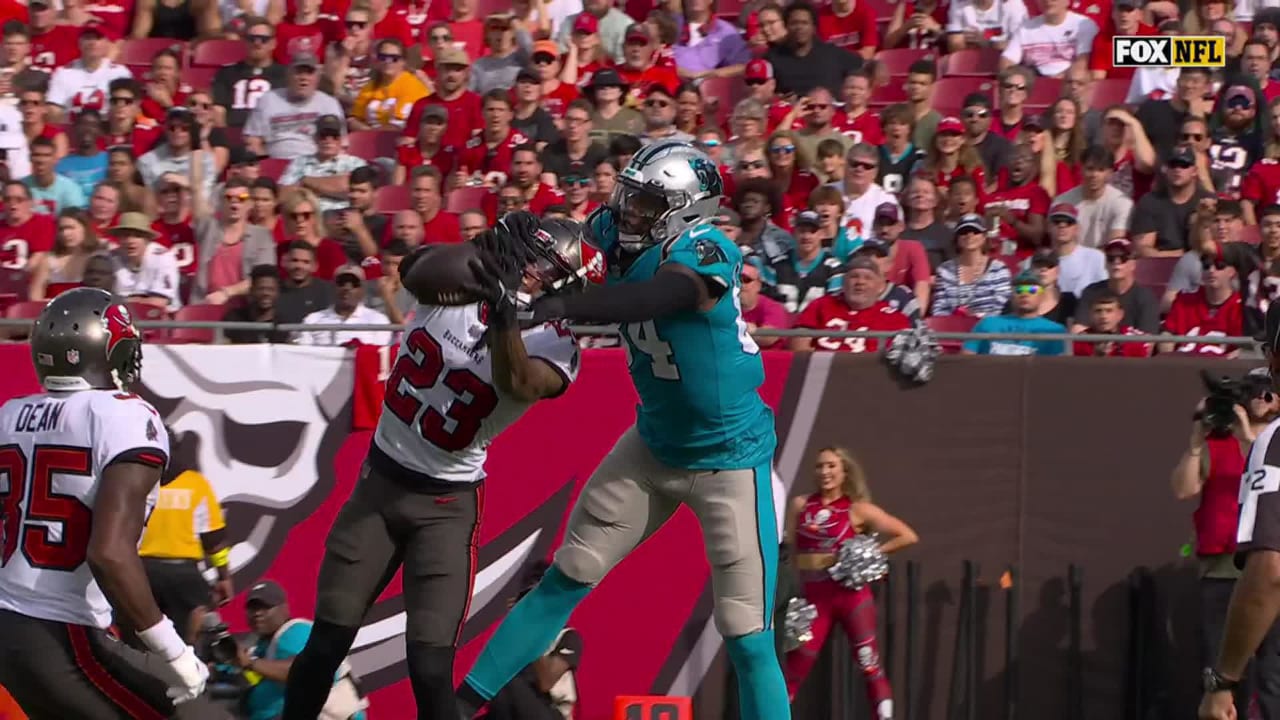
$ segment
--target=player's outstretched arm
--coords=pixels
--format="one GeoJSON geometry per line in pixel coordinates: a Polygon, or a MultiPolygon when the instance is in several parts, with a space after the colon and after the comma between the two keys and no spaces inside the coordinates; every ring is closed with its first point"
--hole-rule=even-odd
{"type": "MultiPolygon", "coordinates": [[[[94,577],[109,600],[118,618],[137,631],[142,631],[161,623],[163,616],[156,603],[138,553],[138,542],[143,530],[148,493],[159,484],[161,472],[159,467],[139,462],[114,462],[104,470],[96,500],[94,521],[87,551],[87,559],[94,577]]],[[[185,644],[174,634],[180,648],[185,644]]]]}
{"type": "Polygon", "coordinates": [[[499,390],[505,394],[523,402],[531,402],[560,395],[567,389],[568,381],[550,362],[529,356],[515,313],[514,305],[509,302],[504,302],[494,309],[489,328],[493,379],[499,390]]]}
{"type": "Polygon", "coordinates": [[[723,288],[685,266],[673,262],[662,266],[652,278],[643,282],[619,284],[597,288],[585,293],[561,297],[552,296],[539,299],[534,305],[534,319],[539,321],[567,318],[584,322],[607,323],[629,323],[655,319],[681,312],[699,310],[724,292],[723,288]]]}

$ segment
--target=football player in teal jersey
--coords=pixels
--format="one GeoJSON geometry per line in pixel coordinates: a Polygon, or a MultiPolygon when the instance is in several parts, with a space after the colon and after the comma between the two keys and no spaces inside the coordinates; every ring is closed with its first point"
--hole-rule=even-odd
{"type": "Polygon", "coordinates": [[[461,717],[469,718],[522,669],[546,651],[578,603],[617,564],[673,515],[681,504],[688,505],[700,523],[713,576],[715,619],[739,678],[740,707],[743,720],[785,720],[790,717],[786,687],[776,656],[772,621],[779,542],[770,467],[776,444],[773,415],[756,391],[765,377],[759,349],[749,334],[738,302],[743,259],[736,245],[709,221],[718,214],[724,185],[713,160],[686,142],[664,141],[641,148],[621,174],[612,199],[587,220],[595,240],[610,258],[608,286],[576,297],[538,299],[532,307],[533,320],[560,319],[619,324],[639,402],[636,425],[624,433],[581,491],[553,565],[536,588],[519,602],[495,632],[459,691],[461,717]]]}

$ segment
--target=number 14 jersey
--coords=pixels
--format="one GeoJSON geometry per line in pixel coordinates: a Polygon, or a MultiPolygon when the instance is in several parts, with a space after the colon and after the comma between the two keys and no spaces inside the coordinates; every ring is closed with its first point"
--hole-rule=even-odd
{"type": "MultiPolygon", "coordinates": [[[[488,446],[499,434],[518,419],[532,404],[502,394],[493,383],[489,345],[477,346],[487,327],[481,303],[448,307],[419,304],[406,330],[386,384],[384,406],[373,437],[377,447],[402,467],[446,482],[471,483],[483,479],[488,446]]],[[[549,323],[522,331],[522,335],[528,356],[548,362],[565,380],[566,387],[575,379],[580,365],[576,338],[564,327],[549,323]]]]}
{"type": "MultiPolygon", "coordinates": [[[[41,394],[11,399],[0,408],[0,609],[51,621],[103,628],[110,626],[112,609],[85,562],[102,471],[116,462],[134,462],[163,467],[169,455],[168,435],[157,412],[147,402],[133,395],[104,390],[86,390],[77,392],[41,394]]],[[[143,511],[153,509],[157,492],[154,488],[143,511]]]]}

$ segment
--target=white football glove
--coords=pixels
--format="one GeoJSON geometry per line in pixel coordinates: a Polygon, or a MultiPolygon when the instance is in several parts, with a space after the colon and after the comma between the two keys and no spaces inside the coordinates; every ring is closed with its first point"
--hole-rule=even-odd
{"type": "Polygon", "coordinates": [[[167,696],[177,705],[194,699],[204,692],[209,673],[207,666],[197,658],[194,649],[187,645],[179,656],[171,660],[166,661],[167,668],[171,677],[167,678],[169,685],[167,696]]]}

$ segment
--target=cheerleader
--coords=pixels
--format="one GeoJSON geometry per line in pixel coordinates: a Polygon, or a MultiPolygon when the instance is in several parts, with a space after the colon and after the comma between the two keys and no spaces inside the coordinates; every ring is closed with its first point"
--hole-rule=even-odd
{"type": "Polygon", "coordinates": [[[858,533],[878,533],[882,540],[880,548],[886,554],[900,550],[919,541],[915,531],[905,523],[873,504],[862,468],[844,448],[824,448],[818,453],[815,468],[817,493],[793,499],[788,518],[787,540],[793,549],[792,555],[803,585],[804,596],[817,610],[810,641],[787,655],[786,678],[789,694],[792,698],[814,665],[834,622],[838,622],[849,637],[857,663],[865,678],[868,698],[878,720],[891,720],[893,713],[892,691],[880,661],[876,637],[876,613],[870,588],[849,589],[830,578],[827,569],[833,565],[840,545],[858,533]]]}

